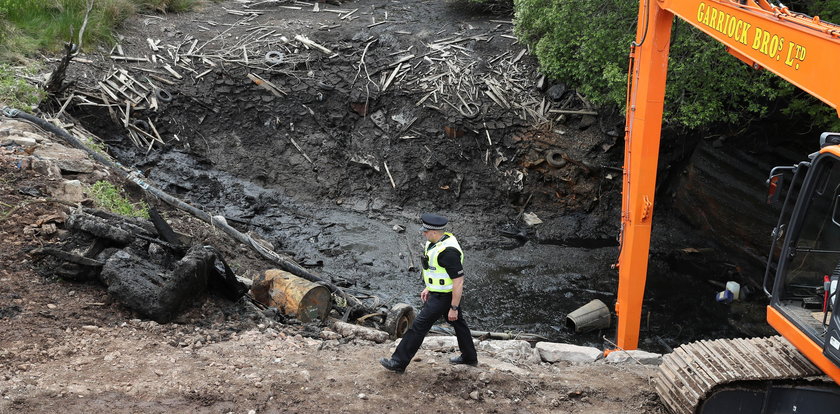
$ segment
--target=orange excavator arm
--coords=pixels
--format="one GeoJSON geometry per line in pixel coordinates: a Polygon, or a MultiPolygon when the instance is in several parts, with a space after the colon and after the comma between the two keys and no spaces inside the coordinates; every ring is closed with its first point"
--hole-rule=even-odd
{"type": "Polygon", "coordinates": [[[617,346],[623,349],[634,349],[638,347],[641,311],[646,279],[657,167],[671,32],[673,17],[677,16],[725,45],[730,53],[755,68],[767,69],[825,102],[836,110],[840,110],[840,77],[836,74],[840,64],[840,26],[772,5],[765,0],[641,0],[636,38],[631,47],[628,83],[620,246],[618,299],[615,306],[617,317],[617,346]]]}

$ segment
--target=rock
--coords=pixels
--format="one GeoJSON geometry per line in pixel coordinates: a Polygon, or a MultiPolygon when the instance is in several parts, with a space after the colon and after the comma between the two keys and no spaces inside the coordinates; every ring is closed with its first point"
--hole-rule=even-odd
{"type": "Polygon", "coordinates": [[[90,159],[85,151],[78,149],[50,143],[39,147],[34,151],[32,155],[41,159],[48,160],[56,164],[61,171],[72,173],[92,173],[95,169],[97,163],[90,159]]]}
{"type": "Polygon", "coordinates": [[[73,203],[79,203],[85,199],[84,190],[80,181],[78,180],[64,180],[55,187],[50,189],[50,191],[55,198],[73,203]]]}
{"type": "Polygon", "coordinates": [[[527,361],[532,360],[533,354],[532,348],[528,342],[523,340],[492,340],[488,341],[483,341],[479,343],[477,348],[488,353],[493,356],[502,359],[512,361],[527,361]]]}
{"type": "Polygon", "coordinates": [[[604,362],[611,363],[638,363],[636,362],[646,365],[659,365],[662,358],[662,354],[648,352],[640,350],[620,351],[614,351],[607,355],[604,362]]]}
{"type": "Polygon", "coordinates": [[[559,83],[550,87],[546,92],[546,96],[553,101],[556,102],[560,100],[566,92],[567,88],[565,84],[559,83]]]}
{"type": "MultiPolygon", "coordinates": [[[[500,360],[493,358],[480,358],[480,363],[487,366],[488,371],[509,372],[518,375],[531,375],[531,371],[530,368],[522,368],[518,366],[508,362],[504,362],[500,360]]],[[[538,362],[542,362],[537,354],[536,358],[538,362]]]]}
{"type": "Polygon", "coordinates": [[[525,223],[529,226],[532,226],[537,225],[543,223],[541,219],[534,213],[532,212],[528,212],[530,213],[524,213],[523,215],[523,219],[525,223]]]}
{"type": "Polygon", "coordinates": [[[596,361],[604,353],[596,348],[560,343],[540,342],[536,344],[536,349],[539,351],[541,359],[546,362],[552,363],[560,361],[564,361],[574,363],[583,363],[596,361]]]}
{"type": "Polygon", "coordinates": [[[366,394],[362,393],[360,393],[359,395],[358,393],[358,398],[363,400],[367,400],[367,398],[368,398],[366,394]]]}
{"type": "MultiPolygon", "coordinates": [[[[422,346],[423,349],[441,352],[446,352],[453,351],[458,348],[457,338],[454,336],[427,336],[424,340],[422,346]]],[[[400,343],[401,339],[397,339],[395,343],[396,346],[400,343]]],[[[474,339],[472,339],[474,343],[478,342],[474,339]]]]}
{"type": "Polygon", "coordinates": [[[342,336],[339,334],[335,332],[328,330],[324,330],[320,332],[320,336],[322,339],[329,340],[336,340],[341,338],[342,336]]]}
{"type": "Polygon", "coordinates": [[[42,159],[36,159],[32,158],[30,162],[31,169],[45,176],[50,177],[61,177],[61,170],[55,163],[50,160],[42,159]]]}
{"type": "Polygon", "coordinates": [[[478,391],[476,390],[477,391],[472,391],[469,395],[470,398],[474,400],[478,400],[480,399],[480,395],[478,391]]]}
{"type": "Polygon", "coordinates": [[[583,115],[577,127],[578,127],[579,130],[584,130],[595,124],[597,120],[594,115],[583,115]]]}
{"type": "Polygon", "coordinates": [[[24,148],[34,147],[38,142],[33,138],[21,136],[11,136],[0,139],[0,145],[4,146],[13,144],[18,145],[24,148]]]}

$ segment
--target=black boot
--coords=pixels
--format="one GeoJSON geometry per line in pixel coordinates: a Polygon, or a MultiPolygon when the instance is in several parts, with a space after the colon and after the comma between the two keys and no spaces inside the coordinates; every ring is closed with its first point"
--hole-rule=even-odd
{"type": "Polygon", "coordinates": [[[379,361],[382,366],[390,371],[401,373],[405,372],[405,366],[401,365],[396,361],[392,359],[386,358],[381,358],[379,361]]]}
{"type": "Polygon", "coordinates": [[[459,355],[459,356],[451,358],[450,358],[449,362],[454,365],[464,364],[472,366],[476,366],[478,365],[478,361],[477,360],[473,361],[465,361],[463,357],[464,356],[459,355]]]}

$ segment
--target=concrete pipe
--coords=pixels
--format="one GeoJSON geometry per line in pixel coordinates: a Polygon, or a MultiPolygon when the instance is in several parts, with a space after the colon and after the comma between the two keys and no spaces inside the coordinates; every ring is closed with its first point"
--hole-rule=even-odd
{"type": "Polygon", "coordinates": [[[311,282],[285,271],[277,269],[272,269],[267,271],[257,279],[252,287],[252,291],[256,299],[268,306],[275,307],[285,314],[295,317],[302,322],[310,322],[316,319],[325,320],[331,308],[331,296],[328,288],[320,284],[311,282]]]}
{"type": "Polygon", "coordinates": [[[599,329],[609,328],[611,323],[611,318],[609,309],[602,301],[595,299],[567,315],[566,324],[568,328],[573,330],[577,333],[583,333],[599,329]]]}

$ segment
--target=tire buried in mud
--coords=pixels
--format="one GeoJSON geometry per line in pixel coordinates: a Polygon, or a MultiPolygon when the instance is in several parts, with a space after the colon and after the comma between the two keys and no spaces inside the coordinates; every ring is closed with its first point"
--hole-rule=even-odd
{"type": "Polygon", "coordinates": [[[546,162],[552,167],[556,168],[560,168],[564,167],[567,163],[563,153],[557,150],[551,150],[546,153],[545,158],[546,162]]]}
{"type": "Polygon", "coordinates": [[[412,324],[416,316],[416,313],[413,307],[404,303],[397,303],[388,310],[384,326],[384,330],[394,339],[402,337],[412,324]]]}

